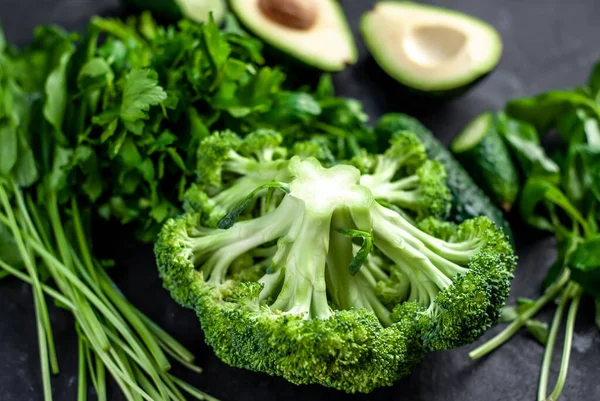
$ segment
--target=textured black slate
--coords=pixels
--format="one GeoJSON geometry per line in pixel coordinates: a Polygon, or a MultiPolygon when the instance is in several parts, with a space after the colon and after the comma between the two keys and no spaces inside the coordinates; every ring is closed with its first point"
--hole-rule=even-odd
{"type": "MultiPolygon", "coordinates": [[[[574,86],[584,81],[593,62],[600,57],[600,10],[596,0],[551,0],[539,1],[507,0],[440,0],[431,2],[465,11],[489,21],[503,36],[505,46],[503,59],[493,74],[468,94],[455,100],[437,103],[418,101],[406,95],[383,74],[369,56],[357,33],[358,17],[374,2],[358,0],[342,0],[360,47],[361,56],[358,64],[335,77],[339,94],[361,99],[372,119],[388,111],[412,112],[422,119],[446,143],[473,117],[484,110],[501,108],[509,98],[533,94],[546,89],[574,86]]],[[[467,353],[473,346],[428,355],[415,372],[392,387],[377,390],[369,395],[348,395],[318,386],[295,386],[281,379],[229,367],[220,362],[203,342],[203,335],[192,312],[181,309],[170,300],[157,279],[151,247],[136,245],[126,233],[98,233],[96,243],[116,256],[120,268],[113,273],[118,284],[134,303],[179,339],[195,353],[206,372],[200,376],[184,372],[185,379],[221,399],[229,401],[314,400],[345,399],[349,400],[462,401],[535,400],[542,347],[523,332],[494,354],[477,362],[469,361],[467,353]]],[[[27,285],[8,278],[0,283],[0,401],[42,401],[31,293],[27,285]]],[[[118,14],[118,0],[0,0],[0,14],[9,40],[21,44],[30,40],[35,24],[54,23],[72,29],[81,29],[90,15],[118,14]]],[[[593,323],[593,306],[586,299],[578,318],[569,375],[562,399],[566,401],[600,400],[600,335],[593,323]]],[[[511,296],[537,296],[544,270],[554,259],[553,241],[517,224],[515,228],[520,259],[511,296]]],[[[56,401],[75,401],[77,352],[72,319],[61,310],[52,310],[52,317],[61,366],[61,374],[54,379],[56,401]]],[[[110,400],[122,401],[119,392],[114,390],[110,400]]],[[[556,367],[560,356],[558,350],[555,354],[556,367]]]]}

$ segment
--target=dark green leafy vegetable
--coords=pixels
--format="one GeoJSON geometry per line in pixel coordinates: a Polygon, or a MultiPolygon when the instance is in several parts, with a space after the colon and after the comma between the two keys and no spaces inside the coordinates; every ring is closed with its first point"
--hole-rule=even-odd
{"type": "Polygon", "coordinates": [[[551,182],[558,182],[560,169],[556,163],[546,155],[546,153],[540,144],[539,136],[535,128],[529,124],[509,117],[504,113],[498,113],[498,125],[499,131],[517,160],[520,167],[523,173],[526,177],[541,177],[551,182]]]}
{"type": "Polygon", "coordinates": [[[524,220],[532,226],[555,233],[558,243],[557,260],[548,270],[544,283],[546,289],[543,295],[522,313],[511,316],[512,322],[503,332],[469,354],[473,358],[478,358],[490,352],[509,339],[524,324],[539,339],[546,341],[538,391],[538,401],[558,400],[566,380],[576,316],[583,295],[588,295],[598,299],[600,292],[600,216],[598,209],[600,198],[600,108],[598,96],[600,85],[600,64],[596,64],[589,78],[587,86],[568,91],[551,91],[532,98],[519,99],[508,103],[505,114],[501,114],[504,137],[511,148],[526,178],[521,191],[519,210],[524,220]],[[551,362],[558,331],[566,313],[566,325],[562,360],[556,384],[551,394],[546,395],[551,362]],[[545,305],[560,296],[549,333],[541,324],[531,322],[530,318],[545,305]],[[563,141],[554,160],[548,158],[540,143],[540,136],[554,129],[563,141]]]}

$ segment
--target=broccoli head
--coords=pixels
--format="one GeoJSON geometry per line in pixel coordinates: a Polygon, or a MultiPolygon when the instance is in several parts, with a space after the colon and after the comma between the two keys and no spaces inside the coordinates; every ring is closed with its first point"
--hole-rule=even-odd
{"type": "MultiPolygon", "coordinates": [[[[340,164],[325,169],[316,159],[293,156],[287,163],[279,186],[284,190],[275,207],[267,212],[235,222],[230,216],[240,216],[240,209],[248,206],[247,199],[239,204],[214,229],[203,224],[203,214],[213,214],[209,206],[196,205],[191,212],[166,223],[155,246],[159,271],[165,286],[177,302],[197,312],[208,343],[223,361],[235,366],[282,376],[294,383],[317,383],[350,392],[368,392],[377,387],[389,385],[412,370],[426,352],[460,346],[477,338],[496,321],[509,289],[516,256],[503,235],[486,217],[470,220],[458,226],[429,218],[418,223],[377,202],[375,192],[363,183],[364,177],[355,166],[340,164]]],[[[378,165],[395,164],[385,173],[391,180],[401,171],[409,176],[428,164],[404,161],[420,158],[418,149],[392,161],[389,153],[378,165]]]]}

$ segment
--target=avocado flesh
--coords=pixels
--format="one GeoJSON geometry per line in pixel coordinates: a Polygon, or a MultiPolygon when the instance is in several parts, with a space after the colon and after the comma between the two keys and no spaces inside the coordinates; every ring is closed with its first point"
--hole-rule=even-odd
{"type": "Polygon", "coordinates": [[[207,22],[209,19],[209,14],[212,12],[215,21],[218,25],[224,20],[227,10],[227,6],[225,0],[174,0],[179,6],[183,15],[196,22],[207,22]]]}
{"type": "Polygon", "coordinates": [[[496,30],[487,23],[462,13],[437,7],[413,3],[388,1],[377,3],[373,9],[363,15],[361,22],[361,32],[367,46],[375,60],[388,75],[410,88],[425,92],[432,92],[450,91],[466,87],[492,70],[499,62],[502,51],[502,41],[496,30]]]}
{"type": "Polygon", "coordinates": [[[289,55],[303,63],[321,70],[331,72],[343,70],[347,65],[355,63],[357,59],[357,51],[351,31],[341,8],[336,0],[320,0],[316,2],[318,8],[317,19],[314,25],[306,30],[291,28],[272,20],[263,13],[259,6],[259,0],[230,0],[230,7],[244,26],[254,34],[271,46],[289,55]]]}

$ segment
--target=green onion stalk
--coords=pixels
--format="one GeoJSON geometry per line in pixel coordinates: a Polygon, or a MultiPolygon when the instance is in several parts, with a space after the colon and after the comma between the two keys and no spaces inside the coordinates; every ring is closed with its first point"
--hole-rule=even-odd
{"type": "Polygon", "coordinates": [[[186,400],[185,392],[198,400],[217,400],[170,374],[171,361],[175,361],[195,372],[202,372],[194,363],[194,355],[130,303],[118,289],[104,268],[91,252],[77,199],[73,198],[68,206],[60,205],[53,190],[41,191],[44,202],[35,202],[31,193],[22,190],[14,181],[0,181],[0,224],[12,235],[22,263],[15,265],[0,258],[0,271],[3,276],[11,275],[31,285],[34,301],[44,400],[52,401],[51,375],[60,372],[46,298],[52,299],[56,305],[72,313],[78,335],[78,376],[77,401],[87,400],[89,382],[94,387],[98,401],[107,401],[107,373],[113,378],[128,401],[186,400]],[[70,225],[63,224],[68,215],[70,225]]]}

